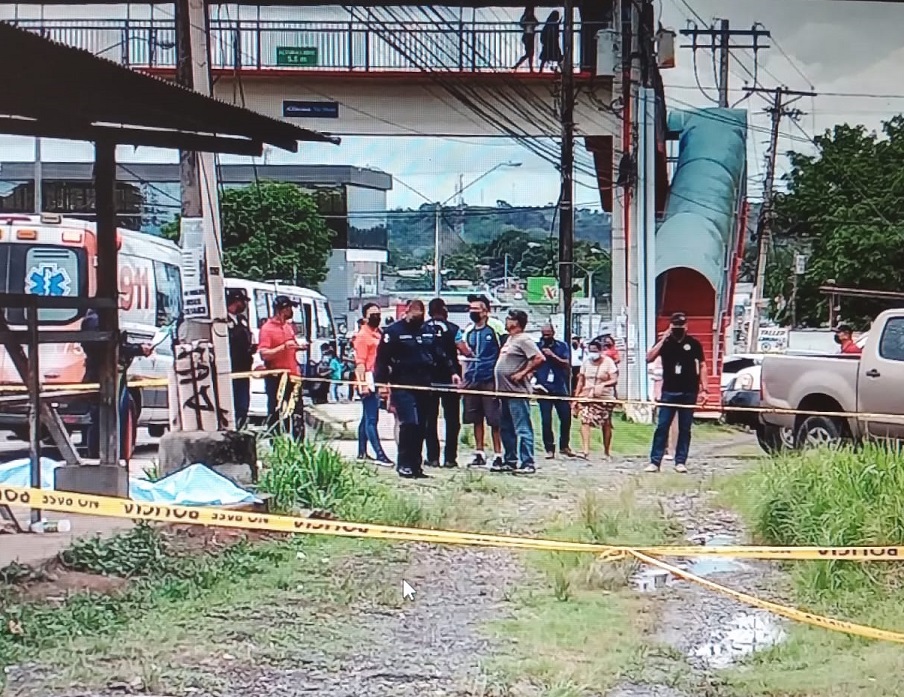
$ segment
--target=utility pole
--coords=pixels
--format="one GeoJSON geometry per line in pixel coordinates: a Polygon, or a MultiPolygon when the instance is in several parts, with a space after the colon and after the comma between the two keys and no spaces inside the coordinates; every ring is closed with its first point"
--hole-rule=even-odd
{"type": "MultiPolygon", "coordinates": [[[[183,259],[183,311],[184,323],[176,344],[174,367],[176,375],[169,392],[171,421],[174,430],[216,431],[235,427],[229,346],[226,325],[227,317],[221,256],[222,248],[219,224],[219,203],[215,161],[211,154],[181,151],[180,155],[181,207],[181,244],[183,259]]],[[[206,0],[176,0],[174,8],[177,58],[176,76],[178,84],[208,96],[213,93],[209,67],[209,18],[206,0]]]]}
{"type": "Polygon", "coordinates": [[[815,96],[814,92],[795,91],[782,87],[771,90],[755,87],[748,87],[744,89],[749,93],[773,93],[772,105],[766,110],[771,116],[771,131],[764,187],[764,201],[759,213],[757,224],[758,250],[755,284],[752,299],[752,314],[748,336],[748,349],[751,353],[756,351],[763,302],[767,259],[770,246],[774,208],[774,179],[781,119],[785,116],[795,120],[804,114],[799,110],[786,108],[792,103],[803,97],[815,96]],[[791,101],[786,101],[787,97],[794,97],[791,101]]]}
{"type": "Polygon", "coordinates": [[[771,48],[759,40],[772,37],[770,32],[755,25],[746,30],[731,30],[729,19],[720,19],[718,29],[714,24],[706,29],[701,29],[696,24],[680,31],[681,35],[692,38],[692,43],[682,48],[691,48],[695,52],[700,49],[719,53],[719,106],[723,108],[729,108],[729,78],[730,58],[732,50],[753,50],[755,62],[758,50],[771,48]],[[732,38],[748,38],[752,42],[748,44],[731,44],[732,38]],[[700,38],[709,39],[701,44],[700,38]]]}
{"type": "Polygon", "coordinates": [[[434,232],[434,295],[438,298],[442,291],[442,273],[441,269],[442,263],[441,244],[442,204],[437,203],[435,209],[434,232]]]}
{"type": "Polygon", "coordinates": [[[574,41],[574,0],[564,0],[562,80],[561,91],[561,158],[560,162],[561,182],[559,231],[559,284],[563,307],[563,341],[570,346],[573,329],[573,282],[574,212],[573,202],[574,188],[573,176],[574,158],[574,104],[575,100],[573,47],[574,41]]]}

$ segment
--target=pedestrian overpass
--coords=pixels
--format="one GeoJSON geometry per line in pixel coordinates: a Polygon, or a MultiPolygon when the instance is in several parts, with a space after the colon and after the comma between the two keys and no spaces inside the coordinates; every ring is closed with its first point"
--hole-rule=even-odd
{"type": "MultiPolygon", "coordinates": [[[[398,136],[560,138],[559,99],[562,76],[547,65],[544,70],[514,67],[524,51],[517,22],[439,21],[388,22],[360,8],[349,21],[280,21],[210,18],[211,67],[216,98],[310,128],[343,136],[398,136]]],[[[53,39],[167,79],[175,77],[176,35],[173,18],[139,20],[20,20],[15,23],[53,39]]],[[[575,131],[591,155],[604,209],[612,212],[613,137],[623,129],[611,77],[596,75],[595,33],[604,25],[596,22],[575,26],[575,131]]]]}

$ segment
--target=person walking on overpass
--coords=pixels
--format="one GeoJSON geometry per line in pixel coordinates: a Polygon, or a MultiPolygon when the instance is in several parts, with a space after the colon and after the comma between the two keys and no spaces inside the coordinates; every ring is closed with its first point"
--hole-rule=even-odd
{"type": "Polygon", "coordinates": [[[527,60],[530,72],[534,72],[534,61],[536,42],[536,33],[539,22],[536,16],[534,5],[530,4],[526,7],[519,21],[522,32],[523,55],[514,66],[512,70],[517,70],[527,60]]]}
{"type": "Polygon", "coordinates": [[[560,15],[558,11],[553,11],[548,17],[541,33],[541,48],[539,72],[543,72],[544,67],[548,63],[552,64],[554,73],[562,62],[563,56],[560,41],[560,33],[559,29],[560,15]]]}
{"type": "Polygon", "coordinates": [[[465,389],[475,394],[464,393],[463,423],[473,425],[476,451],[470,467],[484,467],[487,463],[485,453],[485,426],[490,427],[495,456],[492,463],[495,468],[503,464],[500,430],[500,402],[493,393],[495,389],[494,369],[499,355],[500,348],[507,335],[502,324],[490,316],[490,300],[484,295],[473,295],[468,297],[470,324],[464,331],[458,348],[466,361],[462,383],[465,389]]]}
{"type": "Polygon", "coordinates": [[[556,450],[556,445],[552,425],[552,412],[556,412],[559,422],[559,447],[562,454],[568,457],[574,457],[575,453],[570,449],[570,436],[572,420],[572,409],[566,398],[571,394],[570,375],[570,364],[571,352],[564,342],[556,340],[554,327],[548,324],[541,328],[541,341],[537,344],[545,359],[544,363],[537,368],[536,375],[537,391],[543,393],[547,397],[559,397],[563,399],[539,399],[542,435],[547,459],[554,459],[556,450]]]}

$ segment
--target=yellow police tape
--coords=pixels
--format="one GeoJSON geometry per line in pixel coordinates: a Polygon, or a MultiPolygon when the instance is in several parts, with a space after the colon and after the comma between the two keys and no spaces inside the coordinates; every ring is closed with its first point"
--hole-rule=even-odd
{"type": "MultiPolygon", "coordinates": [[[[745,407],[726,405],[713,406],[713,411],[760,414],[822,416],[832,418],[853,418],[894,422],[904,421],[904,414],[864,412],[824,411],[818,410],[769,407],[745,407]]],[[[648,400],[562,396],[534,393],[529,398],[538,401],[548,400],[576,403],[598,403],[613,407],[642,406],[697,410],[704,408],[702,404],[691,405],[648,400]]],[[[230,373],[232,379],[256,379],[276,375],[285,375],[293,383],[322,383],[359,386],[358,381],[311,377],[289,376],[286,370],[259,370],[230,373]]],[[[394,387],[411,391],[497,397],[511,397],[511,394],[492,390],[473,390],[466,387],[428,386],[396,386],[394,387]]],[[[98,383],[78,383],[74,384],[55,384],[45,385],[48,390],[42,396],[52,398],[57,391],[62,399],[69,392],[95,392],[99,390],[98,383]]],[[[135,389],[169,386],[169,379],[165,378],[129,380],[128,386],[135,389]]],[[[1,385],[0,394],[29,392],[26,385],[1,385]]],[[[391,390],[393,386],[386,384],[377,384],[375,388],[391,390]]],[[[279,392],[284,393],[286,382],[281,380],[279,392]]]]}
{"type": "Polygon", "coordinates": [[[25,506],[62,512],[176,524],[187,524],[282,533],[315,534],[320,535],[533,550],[552,552],[577,552],[594,553],[603,561],[618,561],[631,557],[706,588],[787,618],[827,629],[873,639],[904,643],[904,634],[865,626],[821,616],[774,603],[712,582],[655,557],[732,556],[752,559],[809,560],[893,561],[904,557],[904,546],[826,548],[814,547],[714,547],[692,546],[630,548],[621,546],[443,530],[433,530],[343,521],[241,512],[227,509],[146,504],[123,499],[36,489],[0,486],[0,504],[25,506]]]}

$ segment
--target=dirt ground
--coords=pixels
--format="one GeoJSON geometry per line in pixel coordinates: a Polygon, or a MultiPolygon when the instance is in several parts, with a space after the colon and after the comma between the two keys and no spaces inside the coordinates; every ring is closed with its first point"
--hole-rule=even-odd
{"type": "MultiPolygon", "coordinates": [[[[566,602],[555,601],[542,561],[528,554],[506,550],[416,545],[387,546],[375,551],[320,541],[288,567],[244,582],[190,607],[159,609],[130,625],[114,640],[76,639],[64,657],[51,653],[47,661],[7,668],[8,694],[17,697],[97,697],[134,692],[155,695],[209,695],[219,697],[579,697],[686,697],[722,694],[717,669],[750,652],[747,608],[686,583],[634,575],[629,588],[591,591],[566,602]],[[616,618],[627,608],[639,611],[624,632],[616,619],[598,629],[616,642],[592,656],[578,638],[599,618],[616,618]],[[403,580],[417,591],[412,602],[401,598],[403,580]],[[605,669],[592,666],[596,659],[614,664],[605,669]]],[[[735,434],[694,447],[690,475],[641,475],[642,458],[617,458],[610,462],[567,460],[541,461],[538,473],[530,479],[511,477],[498,486],[489,475],[474,476],[465,498],[444,499],[454,520],[473,530],[545,534],[552,518],[572,515],[588,492],[599,496],[614,526],[620,518],[618,495],[628,485],[636,492],[636,504],[657,513],[693,540],[743,539],[744,531],[737,516],[714,505],[712,477],[749,466],[752,460],[732,453],[748,452],[750,436],[735,434]]],[[[768,566],[749,564],[704,570],[709,578],[736,588],[774,593],[779,583],[768,566]]],[[[53,580],[38,583],[28,592],[39,595],[81,590],[116,591],[116,583],[101,589],[79,575],[55,567],[53,580]]],[[[453,475],[443,472],[418,487],[435,502],[453,475]]],[[[214,534],[192,532],[200,546],[223,543],[214,534]]]]}

